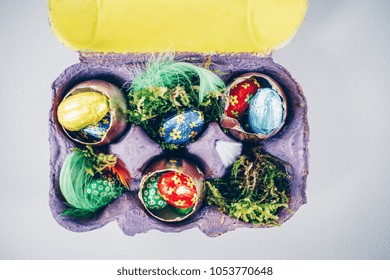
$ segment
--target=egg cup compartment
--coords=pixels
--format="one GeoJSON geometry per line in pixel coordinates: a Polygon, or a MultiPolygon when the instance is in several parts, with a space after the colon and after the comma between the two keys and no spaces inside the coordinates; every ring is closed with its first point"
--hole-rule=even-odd
{"type": "MultiPolygon", "coordinates": [[[[80,82],[93,79],[101,79],[112,83],[120,88],[128,86],[134,78],[138,68],[146,62],[151,55],[145,54],[111,54],[81,53],[80,57],[81,63],[71,66],[61,74],[53,84],[53,105],[50,112],[50,177],[51,181],[50,196],[50,206],[54,217],[63,227],[76,232],[88,231],[99,228],[112,221],[117,221],[119,226],[126,235],[133,235],[155,229],[165,232],[179,232],[196,227],[209,236],[217,236],[240,227],[265,227],[239,221],[226,215],[213,206],[204,205],[187,219],[176,223],[169,223],[158,220],[146,212],[138,196],[140,181],[148,165],[158,158],[164,157],[166,153],[160,146],[148,137],[140,127],[128,124],[128,128],[120,138],[110,144],[99,147],[103,152],[115,154],[124,161],[134,180],[129,191],[125,191],[120,197],[88,219],[79,219],[60,215],[66,208],[59,186],[59,174],[65,158],[71,148],[82,145],[74,142],[66,136],[57,120],[56,111],[59,103],[70,89],[80,82]]],[[[289,210],[282,210],[279,214],[279,222],[283,223],[291,217],[306,200],[307,157],[308,127],[306,102],[300,87],[283,67],[277,64],[269,57],[260,57],[248,54],[222,55],[206,55],[195,53],[182,53],[175,56],[175,60],[187,62],[208,68],[222,78],[226,84],[239,75],[251,72],[262,73],[271,77],[281,86],[286,95],[288,110],[288,115],[282,129],[274,136],[262,141],[261,144],[266,152],[289,164],[288,171],[291,177],[289,210]]],[[[188,156],[198,159],[206,178],[218,178],[225,175],[229,168],[223,164],[215,146],[218,141],[240,144],[240,142],[222,131],[218,123],[211,123],[197,140],[184,148],[188,156]]]]}
{"type": "Polygon", "coordinates": [[[127,102],[124,93],[120,91],[128,78],[128,74],[124,69],[118,68],[113,69],[104,65],[76,64],[65,70],[57,80],[53,83],[52,88],[56,92],[53,97],[53,106],[51,110],[51,118],[60,134],[75,142],[86,145],[105,145],[114,141],[124,133],[128,129],[129,125],[127,122],[126,111],[127,102]],[[109,119],[110,125],[103,138],[97,143],[83,141],[78,131],[69,131],[60,124],[58,120],[57,111],[60,103],[70,96],[87,90],[94,92],[100,93],[107,97],[109,101],[109,111],[105,118],[109,115],[109,119]]]}
{"type": "MultiPolygon", "coordinates": [[[[126,100],[118,87],[113,84],[102,80],[94,79],[81,82],[76,85],[68,92],[59,105],[58,109],[58,113],[64,103],[68,104],[69,111],[64,113],[63,115],[74,115],[75,111],[82,109],[77,107],[77,102],[81,102],[77,98],[81,95],[88,95],[87,98],[91,98],[91,94],[95,100],[97,95],[100,101],[106,99],[108,104],[104,106],[105,102],[96,106],[104,105],[103,107],[107,108],[108,112],[104,114],[104,117],[99,116],[99,121],[95,121],[91,124],[81,129],[73,130],[68,130],[63,124],[62,127],[66,135],[71,139],[76,142],[87,145],[103,145],[108,144],[123,133],[127,126],[127,118],[126,114],[127,108],[126,100]],[[66,103],[73,97],[73,101],[66,103]]],[[[61,121],[58,114],[59,123],[61,121]]],[[[84,98],[85,102],[89,101],[84,98]]],[[[88,113],[93,116],[92,112],[88,113]]],[[[80,116],[76,119],[79,120],[80,116]]]]}
{"type": "Polygon", "coordinates": [[[139,198],[143,205],[145,210],[152,216],[157,219],[166,222],[178,222],[186,219],[198,211],[202,204],[206,193],[203,173],[199,168],[196,163],[186,158],[180,157],[172,157],[168,156],[160,159],[148,166],[140,183],[140,187],[138,192],[139,198]],[[165,183],[165,178],[171,181],[165,183]]]}
{"type": "MultiPolygon", "coordinates": [[[[273,79],[269,76],[259,72],[249,72],[238,76],[228,83],[228,86],[225,93],[229,98],[225,100],[225,110],[221,120],[221,126],[229,130],[230,134],[243,141],[258,142],[262,140],[273,136],[279,132],[282,128],[288,115],[288,108],[285,94],[280,85],[273,79]],[[260,94],[265,92],[277,94],[280,99],[281,104],[279,108],[282,112],[282,116],[279,124],[267,133],[255,132],[251,129],[250,120],[253,118],[251,110],[253,109],[258,113],[259,113],[256,108],[252,107],[255,100],[259,101],[261,98],[260,94]],[[239,111],[233,111],[234,107],[236,107],[242,111],[239,116],[239,111]],[[235,94],[229,95],[235,90],[236,90],[235,94]],[[236,113],[236,116],[231,115],[236,113]],[[240,100],[245,98],[245,100],[240,100]]],[[[275,103],[271,108],[264,109],[263,112],[275,107],[275,103]]],[[[263,105],[264,105],[271,100],[265,100],[263,105]]],[[[257,119],[260,118],[256,115],[257,119]]]]}

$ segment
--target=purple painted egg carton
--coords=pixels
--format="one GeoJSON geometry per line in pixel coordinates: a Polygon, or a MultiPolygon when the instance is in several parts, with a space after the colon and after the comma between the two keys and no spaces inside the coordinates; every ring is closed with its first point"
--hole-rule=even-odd
{"type": "MultiPolygon", "coordinates": [[[[216,236],[243,227],[266,227],[239,221],[226,215],[213,206],[204,205],[200,210],[188,219],[177,223],[166,223],[153,218],[144,209],[138,197],[139,182],[145,169],[153,160],[163,157],[165,152],[158,144],[148,137],[140,127],[129,125],[122,137],[109,145],[98,147],[101,151],[118,155],[125,163],[133,178],[131,190],[125,192],[108,206],[99,211],[93,217],[81,219],[60,215],[67,207],[59,186],[59,174],[65,158],[70,152],[72,147],[83,147],[68,138],[57,121],[56,111],[60,102],[69,89],[80,82],[93,79],[100,79],[114,84],[121,88],[127,88],[136,75],[136,69],[143,66],[150,56],[146,54],[114,54],[80,53],[80,63],[69,67],[52,83],[53,92],[49,123],[50,163],[50,191],[49,195],[50,207],[54,217],[60,225],[72,231],[81,232],[94,230],[115,220],[126,235],[133,235],[155,229],[165,232],[178,232],[196,227],[209,236],[216,236]]],[[[265,151],[289,164],[288,171],[291,177],[289,210],[283,210],[279,213],[280,223],[283,223],[293,216],[300,206],[306,202],[306,180],[308,173],[308,152],[307,148],[309,132],[306,101],[301,89],[287,70],[273,61],[271,57],[263,57],[247,54],[208,55],[193,53],[175,54],[175,60],[187,62],[200,66],[207,67],[220,77],[227,84],[236,77],[247,72],[257,72],[270,76],[284,89],[288,104],[288,115],[285,125],[278,134],[261,142],[265,151]]],[[[195,159],[202,168],[206,178],[221,178],[227,171],[214,147],[217,140],[232,142],[239,141],[223,133],[218,123],[211,123],[197,140],[186,147],[186,156],[195,159]]]]}

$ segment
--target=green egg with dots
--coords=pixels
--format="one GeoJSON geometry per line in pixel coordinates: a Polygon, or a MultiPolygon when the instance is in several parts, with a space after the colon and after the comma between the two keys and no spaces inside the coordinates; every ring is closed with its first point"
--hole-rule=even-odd
{"type": "Polygon", "coordinates": [[[109,173],[104,173],[99,176],[92,178],[92,180],[86,185],[85,190],[85,194],[86,198],[90,201],[99,201],[102,203],[110,203],[114,199],[121,195],[123,188],[121,188],[119,183],[117,179],[113,175],[109,173]]]}
{"type": "Polygon", "coordinates": [[[164,209],[167,205],[167,203],[161,196],[158,190],[158,184],[159,178],[165,173],[155,173],[145,180],[144,185],[142,192],[142,198],[145,205],[147,209],[152,210],[160,210],[164,209]]]}

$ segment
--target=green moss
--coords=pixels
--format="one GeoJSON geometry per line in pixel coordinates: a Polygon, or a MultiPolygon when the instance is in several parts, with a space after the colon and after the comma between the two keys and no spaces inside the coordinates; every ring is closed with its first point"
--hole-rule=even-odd
{"type": "Polygon", "coordinates": [[[144,69],[135,77],[129,89],[129,121],[136,125],[141,126],[154,140],[158,142],[166,149],[177,149],[178,147],[166,144],[159,136],[159,129],[164,120],[172,115],[179,113],[192,108],[202,111],[205,118],[205,124],[216,121],[221,118],[223,109],[221,105],[222,92],[224,92],[225,86],[224,82],[210,70],[189,63],[174,61],[174,57],[170,54],[166,54],[155,57],[152,57],[146,64],[144,69]]]}
{"type": "Polygon", "coordinates": [[[255,148],[247,148],[240,157],[233,165],[230,174],[227,178],[210,180],[206,182],[207,190],[207,204],[212,205],[216,205],[222,211],[230,216],[245,222],[264,225],[279,225],[279,219],[277,215],[282,208],[288,209],[290,178],[285,167],[287,164],[268,154],[263,151],[260,146],[255,148]]]}
{"type": "Polygon", "coordinates": [[[202,103],[199,104],[197,93],[199,87],[195,87],[191,90],[186,90],[184,87],[178,86],[172,89],[164,87],[154,87],[150,87],[129,93],[129,108],[128,113],[130,122],[143,128],[153,139],[161,144],[165,149],[175,149],[179,148],[175,145],[165,143],[159,136],[159,130],[161,125],[166,118],[174,114],[183,112],[191,108],[195,108],[201,110],[205,117],[205,123],[218,121],[222,115],[221,96],[223,95],[219,92],[213,92],[206,95],[202,103]]]}

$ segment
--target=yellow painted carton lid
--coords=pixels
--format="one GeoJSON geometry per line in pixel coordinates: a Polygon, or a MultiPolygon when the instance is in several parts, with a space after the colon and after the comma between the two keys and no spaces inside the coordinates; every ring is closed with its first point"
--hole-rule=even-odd
{"type": "Polygon", "coordinates": [[[127,53],[163,52],[167,51],[213,53],[237,53],[246,52],[267,54],[287,43],[293,36],[304,19],[308,4],[308,0],[48,0],[49,16],[52,31],[61,42],[72,49],[80,51],[127,53]]]}

